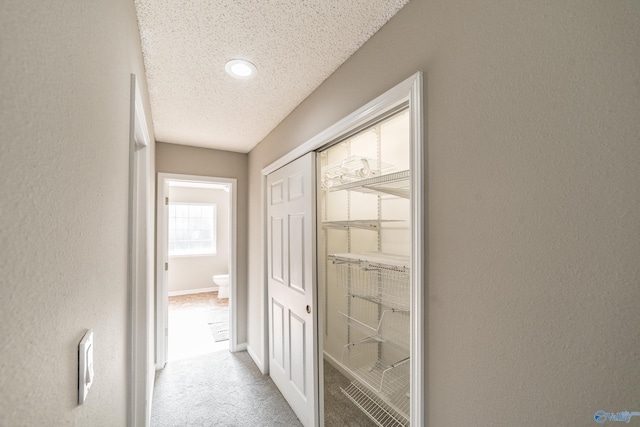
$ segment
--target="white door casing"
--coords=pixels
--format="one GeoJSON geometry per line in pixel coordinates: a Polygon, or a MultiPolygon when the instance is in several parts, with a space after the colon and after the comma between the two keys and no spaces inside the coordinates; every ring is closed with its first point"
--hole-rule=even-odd
{"type": "Polygon", "coordinates": [[[316,336],[315,235],[315,153],[310,153],[273,172],[267,178],[268,305],[269,331],[269,363],[270,375],[304,426],[318,426],[317,395],[317,344],[316,336]]]}
{"type": "Polygon", "coordinates": [[[246,350],[246,343],[238,343],[238,319],[237,278],[238,274],[237,259],[237,179],[229,178],[166,173],[158,173],[157,184],[157,229],[156,242],[157,246],[156,271],[157,288],[156,297],[156,346],[155,350],[156,370],[160,370],[164,368],[167,362],[168,350],[167,330],[168,326],[168,273],[165,267],[165,263],[169,263],[168,250],[168,207],[164,199],[169,196],[169,182],[180,182],[198,184],[229,184],[229,212],[229,265],[230,283],[229,312],[229,352],[236,352],[246,350]]]}
{"type": "Polygon", "coordinates": [[[157,277],[158,289],[156,293],[156,370],[164,369],[168,356],[168,298],[166,290],[168,286],[168,204],[164,202],[169,193],[169,181],[159,174],[157,185],[158,190],[157,213],[157,247],[156,249],[158,258],[157,263],[157,277]]]}
{"type": "Polygon", "coordinates": [[[129,205],[129,264],[128,268],[129,284],[129,371],[127,407],[128,425],[144,427],[150,424],[152,392],[154,384],[153,365],[153,307],[151,302],[153,297],[152,248],[152,237],[153,221],[151,217],[150,201],[153,193],[150,177],[150,150],[151,142],[142,99],[135,74],[131,74],[130,79],[131,96],[130,121],[129,205]]]}

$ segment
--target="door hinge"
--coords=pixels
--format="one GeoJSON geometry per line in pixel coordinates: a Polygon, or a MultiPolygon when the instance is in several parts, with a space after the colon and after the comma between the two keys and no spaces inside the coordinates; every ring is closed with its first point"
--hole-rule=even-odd
{"type": "Polygon", "coordinates": [[[165,328],[165,336],[168,336],[168,328],[165,328]]]}
{"type": "Polygon", "coordinates": [[[169,197],[165,197],[165,205],[169,205],[169,197]]]}
{"type": "Polygon", "coordinates": [[[168,262],[165,262],[164,268],[166,272],[167,270],[168,272],[168,262]]]}

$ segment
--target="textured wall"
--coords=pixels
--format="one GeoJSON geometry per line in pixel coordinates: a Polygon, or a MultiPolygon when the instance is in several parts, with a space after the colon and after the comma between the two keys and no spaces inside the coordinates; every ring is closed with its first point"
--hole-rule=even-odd
{"type": "MultiPolygon", "coordinates": [[[[249,155],[250,202],[249,235],[260,233],[260,169],[418,70],[425,71],[426,139],[428,154],[428,310],[428,416],[431,426],[500,425],[510,426],[591,425],[595,411],[639,411],[640,355],[638,340],[640,289],[640,48],[640,3],[636,1],[592,1],[480,2],[413,0],[290,115],[249,155]]],[[[252,245],[250,255],[249,345],[256,351],[262,350],[260,248],[252,245]]]]}
{"type": "Polygon", "coordinates": [[[164,143],[157,143],[156,148],[156,172],[219,177],[237,179],[237,261],[238,275],[237,279],[238,311],[237,325],[238,329],[238,342],[243,344],[246,340],[247,328],[246,322],[247,316],[247,246],[248,242],[247,225],[247,197],[248,191],[247,176],[248,158],[247,154],[208,149],[164,143]]]}
{"type": "Polygon", "coordinates": [[[0,426],[78,425],[83,426],[122,426],[126,424],[127,374],[127,286],[130,72],[138,74],[142,94],[146,94],[140,44],[132,1],[89,2],[70,0],[51,5],[30,0],[0,2],[0,138],[1,144],[0,171],[1,252],[0,347],[0,426]],[[77,407],[77,345],[87,328],[94,329],[95,381],[84,405],[77,407]]]}
{"type": "Polygon", "coordinates": [[[196,289],[209,288],[216,286],[212,281],[212,276],[216,274],[225,274],[229,272],[229,238],[230,234],[229,223],[229,193],[222,189],[212,189],[177,187],[170,187],[170,200],[174,202],[195,203],[213,203],[217,205],[216,224],[216,254],[212,255],[177,257],[170,258],[170,266],[168,272],[168,291],[187,291],[196,289]]]}

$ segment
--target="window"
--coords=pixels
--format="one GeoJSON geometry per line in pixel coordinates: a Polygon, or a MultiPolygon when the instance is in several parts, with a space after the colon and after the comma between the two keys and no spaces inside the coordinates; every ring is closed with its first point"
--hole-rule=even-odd
{"type": "Polygon", "coordinates": [[[202,255],[212,255],[216,253],[216,204],[173,203],[169,203],[169,256],[202,255]]]}

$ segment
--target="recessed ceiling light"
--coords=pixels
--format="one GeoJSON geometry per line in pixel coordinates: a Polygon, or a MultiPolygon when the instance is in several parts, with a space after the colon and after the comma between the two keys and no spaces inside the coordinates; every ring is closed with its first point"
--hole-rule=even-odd
{"type": "Polygon", "coordinates": [[[257,69],[254,64],[248,61],[240,59],[229,60],[225,65],[225,69],[229,75],[235,78],[240,79],[249,79],[254,78],[257,72],[257,69]]]}

